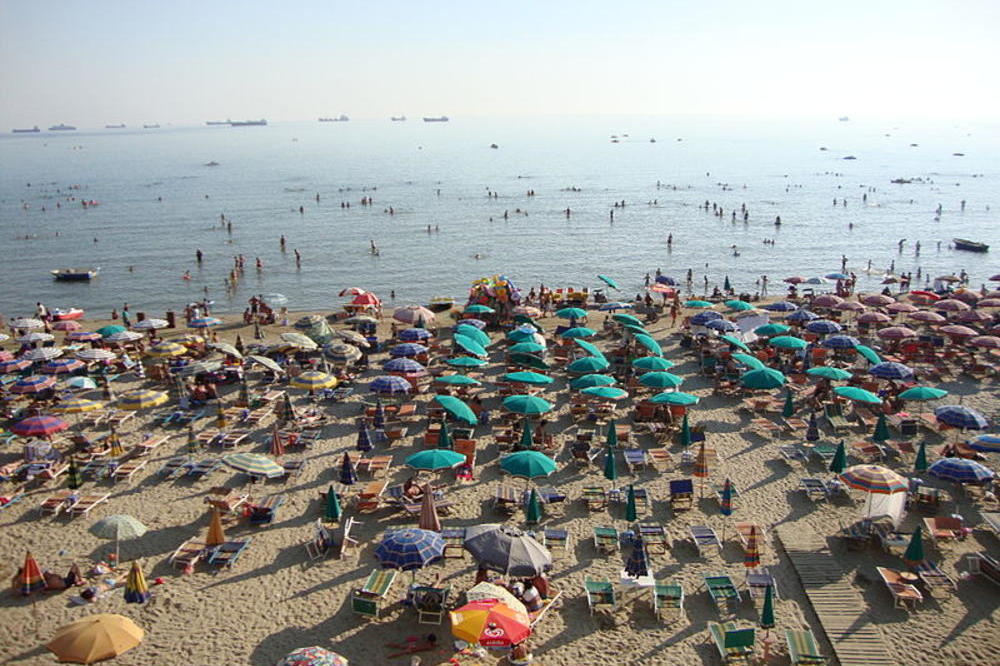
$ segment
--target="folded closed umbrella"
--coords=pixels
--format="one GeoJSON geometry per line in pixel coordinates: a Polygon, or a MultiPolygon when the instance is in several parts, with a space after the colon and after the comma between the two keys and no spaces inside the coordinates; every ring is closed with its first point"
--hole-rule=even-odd
{"type": "Polygon", "coordinates": [[[151,595],[142,569],[138,561],[133,561],[128,575],[126,581],[124,593],[124,599],[126,603],[144,603],[150,599],[151,595]]]}

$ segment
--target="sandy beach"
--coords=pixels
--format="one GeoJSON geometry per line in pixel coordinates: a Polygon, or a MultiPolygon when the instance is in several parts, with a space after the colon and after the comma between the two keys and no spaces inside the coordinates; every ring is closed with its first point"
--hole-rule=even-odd
{"type": "MultiPolygon", "coordinates": [[[[967,553],[1000,553],[999,536],[986,530],[980,514],[998,510],[996,501],[959,490],[957,485],[921,476],[947,493],[938,515],[960,514],[971,531],[962,540],[935,545],[924,535],[929,556],[958,584],[955,591],[923,601],[914,612],[896,608],[874,567],[906,568],[899,556],[874,547],[848,551],[839,531],[862,517],[864,493],[814,504],[799,491],[799,478],[833,476],[815,459],[789,465],[779,454],[778,445],[804,443],[800,431],[767,437],[754,430],[739,398],[716,394],[692,350],[681,347],[680,323],[671,329],[669,315],[646,327],[684,381],[682,390],[701,398],[688,412],[691,425],[702,427],[718,458],[710,467],[709,483],[729,479],[739,489],[730,517],[723,516],[713,491],[696,488],[693,510],[673,512],[668,501],[668,480],[692,476],[675,436],[666,445],[675,463],[669,470],[628,469],[619,456],[617,488],[633,483],[649,492],[652,505],[639,519],[664,524],[674,544],[665,554],[650,554],[651,575],[683,584],[687,617],[666,624],[653,616],[649,590],[625,590],[614,613],[590,615],[583,586],[584,578],[618,580],[628,549],[602,555],[593,548],[592,529],[598,525],[627,529],[623,503],[589,512],[580,498],[584,485],[613,486],[602,474],[603,453],[589,467],[573,459],[568,447],[578,430],[595,427],[570,415],[568,373],[557,367],[541,395],[556,403],[548,429],[557,438],[556,473],[534,485],[557,487],[568,499],[535,526],[526,525],[523,510],[505,517],[491,506],[496,486],[502,482],[525,488],[525,482],[500,474],[500,450],[489,427],[479,426],[474,480],[459,483],[451,471],[420,477],[442,481],[452,511],[440,520],[446,528],[501,521],[524,529],[562,528],[572,535],[568,552],[556,554],[550,583],[562,596],[535,628],[529,643],[537,665],[720,663],[706,624],[732,618],[746,627],[756,626],[760,610],[741,588],[746,574],[735,521],[748,521],[764,527],[760,561],[777,579],[776,625],[770,632],[768,665],[790,663],[783,637],[785,629],[812,629],[824,656],[834,653],[778,535],[825,541],[894,664],[1000,664],[1000,588],[979,577],[968,577],[967,553]],[[704,575],[728,573],[741,589],[742,599],[732,615],[723,616],[702,587],[704,575]],[[723,540],[722,551],[701,556],[687,534],[690,525],[711,525],[723,540]]],[[[162,479],[158,471],[166,460],[186,451],[186,430],[152,423],[176,403],[139,413],[119,430],[126,449],[154,431],[172,436],[145,458],[148,464],[129,481],[87,480],[82,490],[111,494],[92,514],[76,518],[39,516],[39,503],[66,483],[62,477],[29,491],[27,497],[0,512],[1,572],[8,581],[29,549],[43,568],[63,575],[71,565],[106,561],[115,546],[87,532],[93,521],[110,514],[131,514],[150,529],[143,537],[120,543],[122,562],[140,561],[154,594],[147,604],[126,604],[120,591],[106,594],[91,605],[72,603],[80,588],[22,596],[0,594],[0,662],[15,665],[55,663],[44,645],[56,629],[91,612],[121,613],[146,630],[144,643],[114,660],[115,664],[247,664],[269,666],[297,647],[316,645],[332,649],[356,664],[408,663],[409,656],[394,657],[387,644],[432,631],[440,638],[437,650],[419,653],[423,664],[507,664],[504,653],[456,654],[447,617],[440,626],[419,625],[414,610],[401,603],[412,575],[400,572],[380,620],[368,621],[351,612],[351,595],[378,565],[372,553],[386,529],[416,525],[416,518],[383,510],[360,514],[349,498],[344,513],[359,521],[351,535],[359,541],[356,557],[309,559],[305,547],[324,508],[320,493],[337,480],[344,451],[355,451],[357,418],[372,399],[366,386],[389,356],[383,352],[371,356],[371,368],[354,382],[355,392],[343,401],[316,403],[329,419],[313,447],[287,455],[306,459],[299,477],[250,484],[227,467],[200,481],[162,479]],[[256,499],[274,492],[288,496],[273,524],[257,527],[234,515],[223,522],[229,538],[251,536],[253,541],[232,569],[200,566],[185,576],[167,560],[182,541],[204,535],[209,525],[208,488],[224,485],[242,489],[256,499]]],[[[959,372],[928,384],[949,391],[949,398],[994,419],[1000,409],[997,377],[972,377],[959,372]]],[[[422,448],[432,391],[415,395],[416,415],[405,438],[374,451],[394,456],[389,483],[401,483],[413,474],[402,459],[422,448]]],[[[476,564],[467,554],[464,559],[446,559],[414,574],[418,583],[439,576],[453,589],[452,607],[465,602],[460,593],[473,586],[476,564]]],[[[485,405],[496,417],[501,411],[493,382],[503,373],[503,342],[494,342],[482,376],[485,405]]],[[[631,418],[634,394],[618,405],[618,422],[632,426],[630,446],[646,449],[661,446],[631,418]]],[[[260,423],[237,451],[269,452],[272,417],[260,423]]],[[[253,328],[231,317],[215,329],[222,341],[253,341],[253,328]]],[[[852,423],[848,434],[836,435],[821,421],[821,444],[868,439],[872,429],[852,423]]],[[[590,326],[602,332],[591,341],[610,352],[621,335],[600,330],[605,313],[590,311],[590,326]]],[[[127,374],[113,382],[115,393],[157,383],[127,374]]],[[[951,434],[922,434],[930,461],[951,434]]],[[[879,463],[912,477],[912,455],[879,463]]],[[[0,448],[0,464],[20,458],[20,440],[0,448]]],[[[926,514],[911,510],[897,529],[911,533],[926,514]]],[[[266,341],[274,342],[292,327],[265,326],[266,341]]],[[[309,402],[305,390],[286,389],[297,408],[309,402]]],[[[438,314],[441,342],[448,342],[450,320],[438,314]]],[[[563,320],[540,318],[547,339],[563,320]]],[[[228,404],[237,398],[233,385],[220,387],[228,404]]],[[[262,373],[252,372],[250,389],[261,391],[262,373]]],[[[379,338],[389,337],[390,317],[379,324],[379,338]]],[[[214,427],[214,410],[195,429],[214,427]]],[[[984,464],[996,468],[998,454],[990,453],[984,464]]],[[[110,323],[86,320],[86,331],[110,323]]],[[[503,332],[491,328],[491,339],[501,341],[503,332]]],[[[764,631],[757,629],[759,659],[764,631]]],[[[184,331],[163,331],[165,340],[184,331]]],[[[222,454],[217,448],[198,456],[222,454]]]]}

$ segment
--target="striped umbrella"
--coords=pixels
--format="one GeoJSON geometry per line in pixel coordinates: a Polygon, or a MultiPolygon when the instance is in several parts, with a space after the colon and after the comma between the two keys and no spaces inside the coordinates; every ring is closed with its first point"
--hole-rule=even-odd
{"type": "Polygon", "coordinates": [[[375,378],[369,385],[369,390],[375,393],[387,395],[398,395],[405,394],[411,391],[413,387],[411,383],[402,377],[391,375],[384,375],[375,378]]]}
{"type": "Polygon", "coordinates": [[[364,452],[370,451],[374,448],[372,442],[370,434],[367,425],[362,418],[359,422],[359,426],[356,444],[356,450],[364,452]]]}
{"type": "Polygon", "coordinates": [[[220,399],[217,406],[216,423],[217,427],[221,430],[226,428],[228,424],[223,401],[220,399]]]}
{"type": "Polygon", "coordinates": [[[313,391],[337,387],[338,381],[335,376],[320,371],[312,370],[304,372],[290,380],[290,385],[296,388],[313,391]]]}
{"type": "Polygon", "coordinates": [[[705,448],[705,442],[703,441],[699,444],[699,449],[696,458],[692,475],[698,478],[707,478],[710,474],[705,448]]]}
{"type": "Polygon", "coordinates": [[[345,451],[342,461],[339,477],[339,482],[344,485],[349,486],[357,482],[357,476],[356,471],[348,453],[345,451]]]}
{"type": "Polygon", "coordinates": [[[24,344],[33,344],[41,342],[46,342],[54,340],[55,336],[47,332],[33,331],[17,338],[17,342],[24,344]]]}
{"type": "Polygon", "coordinates": [[[340,655],[324,648],[317,646],[312,646],[295,649],[278,662],[275,666],[348,666],[348,660],[340,655]]]}
{"type": "Polygon", "coordinates": [[[219,325],[219,324],[223,323],[222,320],[214,317],[199,317],[191,320],[188,325],[191,328],[207,328],[219,325]]]}
{"type": "Polygon", "coordinates": [[[432,336],[431,332],[422,328],[406,328],[397,335],[399,339],[405,342],[416,342],[428,339],[432,336]]]}
{"type": "Polygon", "coordinates": [[[169,398],[168,394],[164,392],[156,391],[152,389],[138,389],[122,394],[117,401],[120,408],[132,411],[149,408],[156,407],[168,402],[169,398]]]}
{"type": "Polygon", "coordinates": [[[132,329],[145,331],[159,329],[168,327],[169,323],[165,320],[154,318],[147,318],[132,325],[132,329]]]}
{"type": "Polygon", "coordinates": [[[913,370],[904,364],[893,362],[883,362],[873,365],[869,370],[870,374],[881,379],[902,381],[913,377],[913,370]]]}
{"type": "MultiPolygon", "coordinates": [[[[401,322],[411,324],[416,324],[422,320],[425,324],[434,322],[437,316],[430,310],[422,306],[416,305],[409,305],[411,306],[401,307],[396,309],[393,314],[393,318],[401,322]]],[[[417,326],[423,328],[426,326],[417,326]]]]}
{"type": "Polygon", "coordinates": [[[351,363],[360,359],[363,355],[360,349],[351,344],[341,342],[339,343],[331,343],[326,345],[323,350],[324,356],[335,363],[351,363]]]}
{"type": "Polygon", "coordinates": [[[811,414],[807,427],[806,436],[806,440],[811,442],[818,441],[820,437],[818,422],[815,412],[811,414]]]}
{"type": "Polygon", "coordinates": [[[406,378],[415,378],[427,375],[427,369],[421,364],[410,358],[400,357],[402,358],[394,358],[390,360],[383,365],[383,371],[389,374],[397,374],[406,378]]]}
{"type": "Polygon", "coordinates": [[[213,507],[212,514],[205,541],[206,546],[217,546],[226,542],[226,538],[221,518],[221,513],[218,507],[213,507]]]}
{"type": "Polygon", "coordinates": [[[201,344],[205,342],[204,338],[198,335],[191,333],[187,333],[173,338],[171,341],[180,344],[187,346],[192,346],[201,344]]]}
{"type": "Polygon", "coordinates": [[[880,466],[868,464],[864,465],[857,465],[849,468],[839,475],[839,479],[850,487],[871,493],[880,494],[890,494],[907,491],[908,484],[905,478],[892,471],[880,466]]]}
{"type": "Polygon", "coordinates": [[[1000,349],[1000,337],[993,335],[986,335],[982,336],[977,336],[968,341],[971,346],[990,349],[1000,349]]]}
{"type": "Polygon", "coordinates": [[[293,406],[289,395],[285,393],[280,406],[279,416],[278,418],[281,423],[291,423],[297,421],[297,415],[293,406]]]}
{"type": "Polygon", "coordinates": [[[84,362],[77,359],[64,358],[50,361],[41,368],[42,372],[49,374],[66,374],[74,372],[87,366],[84,362]]]}
{"type": "Polygon", "coordinates": [[[119,458],[123,456],[125,452],[120,438],[113,428],[112,429],[107,440],[110,444],[109,456],[112,458],[119,458]]]}
{"type": "Polygon", "coordinates": [[[132,331],[121,331],[105,337],[105,340],[110,343],[119,344],[132,342],[143,339],[143,335],[144,334],[132,331]]]}
{"type": "Polygon", "coordinates": [[[138,561],[134,560],[126,580],[124,598],[126,603],[144,603],[149,600],[152,596],[145,579],[144,574],[140,566],[138,561]]]}
{"type": "Polygon", "coordinates": [[[103,349],[85,349],[76,353],[76,358],[89,362],[96,361],[108,361],[117,358],[117,355],[113,352],[103,349]]]}
{"type": "Polygon", "coordinates": [[[21,378],[8,389],[11,393],[24,394],[30,394],[42,392],[53,387],[57,381],[53,376],[35,375],[32,375],[21,378]]]}
{"type": "Polygon", "coordinates": [[[186,347],[175,342],[168,341],[155,344],[146,351],[147,355],[156,358],[167,358],[180,356],[186,354],[188,351],[186,347]]]}
{"type": "Polygon", "coordinates": [[[820,319],[819,315],[811,311],[804,309],[799,309],[792,312],[786,317],[786,321],[801,322],[806,322],[818,319],[820,319]]]}
{"type": "Polygon", "coordinates": [[[390,356],[394,358],[401,357],[412,357],[428,353],[429,348],[421,344],[411,342],[395,345],[389,349],[390,356]]]}
{"type": "Polygon", "coordinates": [[[417,528],[409,528],[387,532],[375,550],[375,557],[384,568],[391,568],[414,571],[441,559],[443,555],[445,543],[439,533],[417,528]]]}
{"type": "Polygon", "coordinates": [[[975,460],[957,457],[949,458],[945,457],[938,460],[931,464],[928,471],[933,476],[958,483],[979,483],[994,478],[994,473],[988,468],[975,460]]]}
{"type": "Polygon", "coordinates": [[[732,502],[732,483],[730,479],[726,478],[723,486],[720,504],[720,513],[725,516],[729,516],[733,513],[732,502]]]}
{"type": "Polygon", "coordinates": [[[758,541],[758,537],[755,525],[751,524],[744,553],[744,564],[745,568],[752,569],[756,568],[760,566],[760,551],[758,541]]]}
{"type": "Polygon", "coordinates": [[[894,326],[892,327],[883,328],[875,332],[877,336],[883,339],[898,340],[909,338],[916,338],[918,335],[914,330],[901,326],[894,326]]]}
{"type": "Polygon", "coordinates": [[[637,534],[632,540],[632,550],[628,558],[625,563],[624,569],[627,576],[636,579],[646,577],[650,575],[649,564],[644,541],[641,534],[637,534]]]}
{"type": "Polygon", "coordinates": [[[40,348],[32,349],[21,354],[22,359],[34,362],[37,361],[49,361],[58,357],[62,354],[64,350],[60,348],[48,347],[44,347],[40,348]]]}
{"type": "Polygon", "coordinates": [[[275,422],[272,427],[270,450],[270,455],[276,459],[282,457],[285,453],[285,449],[282,437],[277,422],[275,422]]]}
{"type": "Polygon", "coordinates": [[[188,431],[186,446],[188,453],[194,455],[199,449],[200,445],[195,432],[193,426],[189,426],[188,431]]]}
{"type": "Polygon", "coordinates": [[[251,453],[236,453],[224,457],[223,462],[234,469],[249,475],[261,477],[274,478],[279,478],[285,475],[285,471],[283,467],[272,459],[264,455],[251,453]]]}
{"type": "Polygon", "coordinates": [[[14,355],[9,351],[0,349],[0,362],[5,362],[10,361],[14,359],[14,355]]]}
{"type": "Polygon", "coordinates": [[[974,450],[984,452],[1000,452],[1000,435],[994,435],[984,434],[976,437],[968,442],[968,446],[974,450]]]}
{"type": "Polygon", "coordinates": [[[74,490],[79,488],[83,482],[82,476],[79,467],[78,467],[74,458],[70,456],[69,463],[69,467],[67,471],[67,487],[74,490]]]}
{"type": "Polygon", "coordinates": [[[21,317],[10,320],[9,325],[12,328],[16,330],[26,330],[44,327],[44,322],[38,319],[24,317],[21,317]]]}
{"type": "Polygon", "coordinates": [[[46,585],[39,566],[37,562],[33,557],[30,551],[27,550],[23,566],[17,576],[17,588],[22,596],[28,596],[35,592],[43,590],[46,585]]]}
{"type": "Polygon", "coordinates": [[[24,437],[48,437],[69,428],[69,423],[55,416],[40,415],[26,418],[14,425],[11,429],[14,433],[24,437]]]}
{"type": "Polygon", "coordinates": [[[88,331],[80,331],[78,330],[67,333],[64,339],[68,341],[83,342],[92,342],[102,339],[99,333],[88,331]]]}
{"type": "Polygon", "coordinates": [[[807,323],[804,328],[810,332],[818,334],[831,334],[840,332],[843,328],[839,324],[833,321],[824,319],[819,319],[807,323]]]}
{"type": "Polygon", "coordinates": [[[977,411],[963,405],[946,405],[937,408],[933,411],[938,422],[954,427],[966,429],[974,429],[978,430],[988,428],[989,422],[985,417],[977,411]]]}
{"type": "Polygon", "coordinates": [[[12,359],[0,362],[0,374],[5,374],[19,372],[31,366],[33,362],[23,359],[12,359]]]}

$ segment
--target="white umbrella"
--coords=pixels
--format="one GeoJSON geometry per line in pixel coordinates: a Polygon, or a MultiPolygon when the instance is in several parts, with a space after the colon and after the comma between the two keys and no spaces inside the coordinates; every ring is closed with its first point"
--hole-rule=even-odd
{"type": "Polygon", "coordinates": [[[58,357],[65,351],[61,348],[49,347],[45,347],[41,348],[33,349],[27,351],[20,356],[21,359],[34,361],[45,360],[50,360],[58,357]]]}
{"type": "Polygon", "coordinates": [[[102,361],[115,359],[118,356],[113,352],[102,349],[85,349],[77,352],[76,357],[82,360],[89,361],[102,361]]]}
{"type": "Polygon", "coordinates": [[[33,331],[17,338],[17,341],[21,343],[31,343],[44,342],[54,340],[54,336],[48,333],[37,331],[33,331]]]}
{"type": "Polygon", "coordinates": [[[168,322],[161,319],[149,318],[138,322],[132,326],[133,329],[138,330],[153,330],[168,327],[168,322]]]}
{"type": "Polygon", "coordinates": [[[143,334],[133,331],[120,331],[105,338],[106,342],[115,343],[131,342],[143,339],[143,334]]]}
{"type": "Polygon", "coordinates": [[[286,343],[300,348],[304,350],[314,350],[319,348],[316,342],[310,338],[300,333],[292,332],[287,332],[280,335],[280,339],[286,343]]]}
{"type": "Polygon", "coordinates": [[[17,330],[23,330],[39,328],[43,328],[44,324],[41,320],[33,318],[26,318],[25,317],[12,319],[9,323],[10,327],[17,330]]]}
{"type": "Polygon", "coordinates": [[[257,355],[248,355],[246,359],[262,365],[268,369],[278,373],[284,373],[284,370],[273,360],[269,358],[257,355]]]}

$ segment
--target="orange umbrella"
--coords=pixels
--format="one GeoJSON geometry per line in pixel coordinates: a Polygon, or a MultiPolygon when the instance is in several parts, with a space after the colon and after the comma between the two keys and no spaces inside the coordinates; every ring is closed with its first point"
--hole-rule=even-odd
{"type": "Polygon", "coordinates": [[[24,564],[18,575],[18,587],[23,596],[28,596],[33,593],[44,589],[46,585],[39,566],[29,551],[26,554],[24,564]]]}
{"type": "Polygon", "coordinates": [[[432,490],[429,483],[423,486],[423,496],[418,526],[422,529],[437,532],[442,531],[440,520],[437,514],[432,490]]]}
{"type": "Polygon", "coordinates": [[[144,631],[131,620],[121,615],[100,613],[89,615],[61,628],[46,646],[61,661],[88,664],[115,657],[139,645],[144,637],[144,631]]]}
{"type": "Polygon", "coordinates": [[[273,457],[278,458],[285,454],[284,446],[282,442],[277,423],[275,422],[272,429],[272,437],[270,453],[273,457]]]}
{"type": "Polygon", "coordinates": [[[221,515],[218,508],[213,508],[213,512],[211,521],[205,542],[207,546],[216,546],[225,543],[226,539],[221,520],[221,515]]]}

